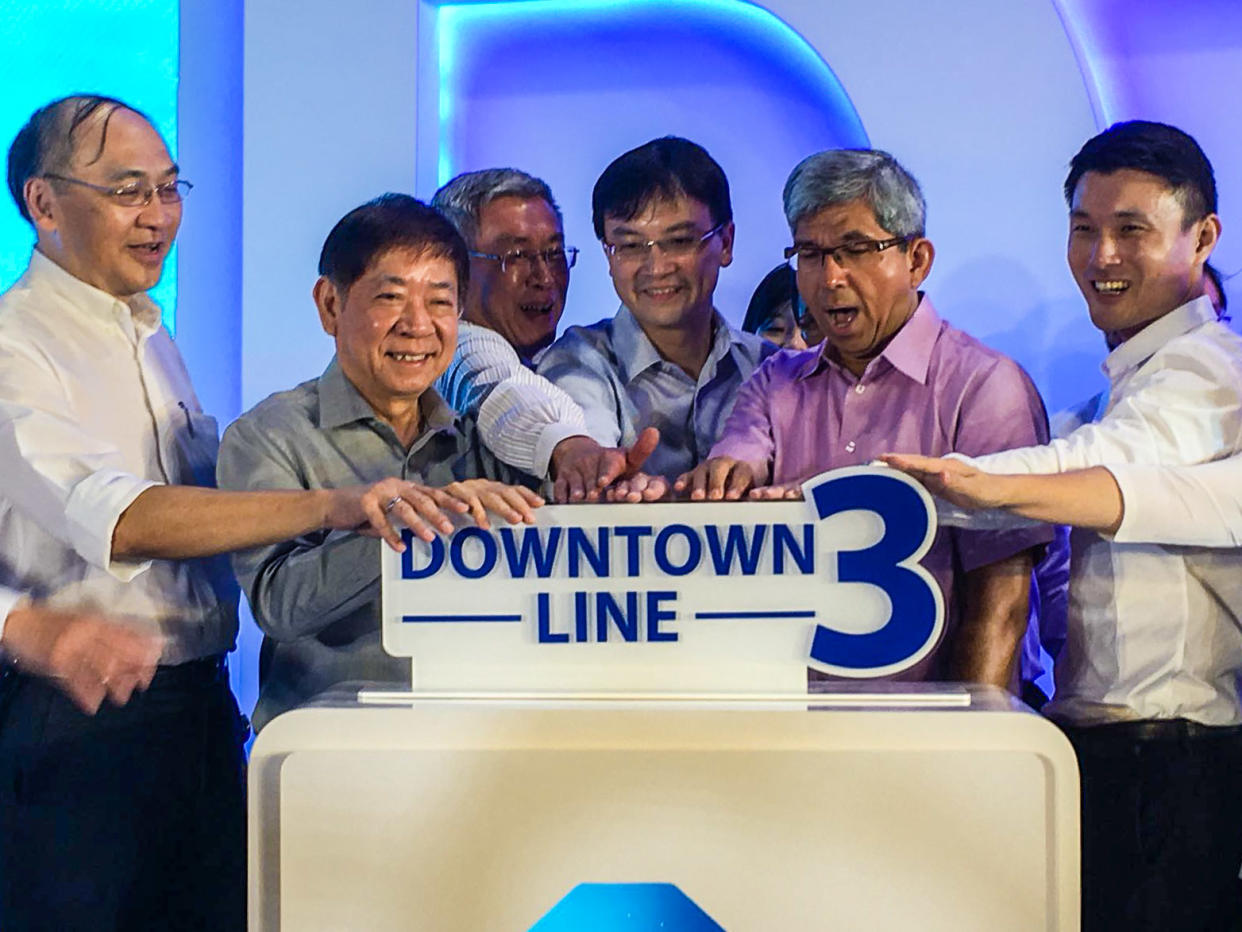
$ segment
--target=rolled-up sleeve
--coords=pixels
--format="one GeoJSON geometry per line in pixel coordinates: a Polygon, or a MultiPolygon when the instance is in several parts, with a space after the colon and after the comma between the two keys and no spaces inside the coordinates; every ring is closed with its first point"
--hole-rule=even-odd
{"type": "Polygon", "coordinates": [[[453,408],[461,413],[477,413],[480,437],[499,459],[531,475],[546,477],[552,452],[556,445],[568,437],[587,433],[582,410],[565,392],[525,367],[512,347],[498,333],[476,325],[463,325],[456,352],[449,367],[437,383],[437,389],[453,408]]]}
{"type": "MultiPolygon", "coordinates": [[[[312,635],[377,598],[380,569],[379,541],[352,532],[322,531],[278,544],[236,552],[232,557],[233,567],[260,628],[275,640],[291,640],[312,635]]],[[[221,490],[300,490],[309,488],[295,462],[263,426],[243,418],[227,428],[219,452],[216,476],[221,490]]]]}
{"type": "Polygon", "coordinates": [[[1114,537],[1115,542],[1231,548],[1242,546],[1242,454],[1210,463],[1180,467],[1162,467],[1127,465],[1111,465],[1107,467],[1118,484],[1124,504],[1122,521],[1114,537]]]}
{"type": "Polygon", "coordinates": [[[120,516],[144,490],[158,484],[123,470],[121,451],[72,417],[72,404],[53,373],[20,346],[0,345],[0,472],[6,479],[6,496],[13,506],[92,565],[126,582],[145,570],[151,564],[113,560],[112,552],[113,535],[120,516]]]}
{"type": "Polygon", "coordinates": [[[1162,367],[1146,375],[1137,375],[1116,403],[1099,422],[1087,424],[1043,446],[1021,448],[971,459],[973,464],[984,471],[1003,474],[1046,474],[1118,464],[1178,465],[1209,461],[1236,449],[1242,436],[1242,391],[1238,388],[1236,371],[1212,346],[1197,345],[1198,354],[1187,350],[1166,356],[1162,367]]]}

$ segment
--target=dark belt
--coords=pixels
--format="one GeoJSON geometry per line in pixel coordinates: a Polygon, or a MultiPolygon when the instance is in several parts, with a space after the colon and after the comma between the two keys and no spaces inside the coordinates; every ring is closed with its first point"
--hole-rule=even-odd
{"type": "Polygon", "coordinates": [[[228,680],[227,655],[221,654],[210,657],[193,660],[179,664],[158,666],[151,685],[176,686],[207,685],[228,680]]]}
{"type": "Polygon", "coordinates": [[[1188,740],[1213,740],[1226,739],[1242,735],[1242,725],[1228,726],[1210,726],[1181,718],[1118,722],[1091,726],[1073,726],[1061,723],[1059,727],[1071,738],[1080,737],[1092,740],[1127,742],[1188,740]]]}

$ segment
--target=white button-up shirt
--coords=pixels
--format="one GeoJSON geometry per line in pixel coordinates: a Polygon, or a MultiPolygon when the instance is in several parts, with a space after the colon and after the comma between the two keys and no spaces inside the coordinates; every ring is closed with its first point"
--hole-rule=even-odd
{"type": "Polygon", "coordinates": [[[1120,488],[1124,504],[1123,519],[1113,539],[1119,543],[1155,543],[1230,548],[1242,548],[1242,455],[1210,463],[1180,467],[1158,467],[1134,465],[1112,465],[1108,467],[1120,488]]]}
{"type": "MultiPolygon", "coordinates": [[[[1183,717],[1212,726],[1242,723],[1237,677],[1242,668],[1242,584],[1242,552],[1129,543],[1075,530],[1073,537],[1067,643],[1055,667],[1056,696],[1045,712],[1078,724],[1183,717]]],[[[1242,340],[1217,322],[1208,298],[1198,298],[1155,321],[1108,355],[1103,368],[1110,380],[1109,399],[1101,419],[1050,443],[971,459],[976,466],[993,473],[1044,474],[1111,464],[1169,466],[1210,461],[1242,451],[1242,340]]]]}
{"type": "Polygon", "coordinates": [[[149,486],[166,483],[212,485],[217,436],[214,419],[203,416],[180,355],[160,321],[159,308],[143,295],[123,302],[77,279],[35,250],[26,274],[0,298],[0,515],[0,584],[45,600],[54,607],[93,609],[157,624],[168,639],[162,663],[176,663],[229,650],[237,632],[235,589],[224,560],[125,562],[112,559],[112,535],[121,513],[149,486]]]}
{"type": "Polygon", "coordinates": [[[566,392],[523,365],[517,353],[504,337],[487,327],[460,321],[455,355],[447,370],[436,383],[437,390],[457,412],[476,414],[479,433],[484,442],[498,458],[526,473],[542,478],[548,475],[550,458],[556,445],[571,436],[587,434],[583,411],[566,392]]]}

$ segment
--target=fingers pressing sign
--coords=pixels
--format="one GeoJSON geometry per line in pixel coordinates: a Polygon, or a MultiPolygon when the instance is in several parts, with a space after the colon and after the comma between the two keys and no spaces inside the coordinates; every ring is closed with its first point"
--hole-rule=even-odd
{"type": "Polygon", "coordinates": [[[553,493],[556,502],[599,501],[604,495],[604,490],[618,481],[628,479],[636,475],[659,444],[660,435],[658,429],[650,426],[641,432],[633,445],[629,447],[608,448],[585,436],[570,437],[558,444],[553,453],[552,464],[555,477],[553,493]]]}

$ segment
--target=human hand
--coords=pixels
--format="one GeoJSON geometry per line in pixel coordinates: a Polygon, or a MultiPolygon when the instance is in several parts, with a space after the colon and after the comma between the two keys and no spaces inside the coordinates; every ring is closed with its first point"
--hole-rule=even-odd
{"type": "Polygon", "coordinates": [[[326,490],[324,527],[339,530],[356,530],[366,535],[380,537],[399,553],[405,549],[395,522],[400,522],[423,541],[430,542],[438,531],[446,535],[453,532],[450,514],[462,514],[470,510],[469,504],[441,489],[391,478],[366,486],[355,486],[326,490]]]}
{"type": "Polygon", "coordinates": [[[711,458],[678,477],[673,486],[674,491],[694,501],[713,500],[738,501],[754,484],[756,471],[749,463],[725,456],[711,458]]]}
{"type": "Polygon", "coordinates": [[[800,481],[791,483],[778,484],[752,488],[747,495],[749,499],[758,501],[789,500],[801,500],[803,496],[800,481]]]}
{"type": "Polygon", "coordinates": [[[652,502],[668,498],[671,487],[667,479],[642,472],[638,472],[629,477],[618,481],[604,490],[607,502],[622,503],[652,502]]]}
{"type": "Polygon", "coordinates": [[[616,482],[634,476],[659,444],[659,430],[650,426],[641,432],[633,445],[629,447],[606,448],[587,436],[573,436],[555,446],[552,456],[554,479],[553,494],[555,502],[599,501],[604,489],[616,482]]]}
{"type": "Polygon", "coordinates": [[[880,458],[883,462],[914,477],[935,495],[961,507],[972,509],[1002,507],[1007,504],[1003,493],[1005,488],[1004,477],[984,472],[968,464],[952,458],[939,458],[910,454],[885,454],[880,458]]]}
{"type": "Polygon", "coordinates": [[[21,669],[52,680],[85,714],[94,715],[105,698],[119,706],[127,703],[135,690],[146,690],[154,676],[163,647],[163,638],[155,633],[141,630],[123,621],[110,619],[91,612],[53,610],[46,607],[20,604],[8,614],[0,644],[21,669]]]}
{"type": "Polygon", "coordinates": [[[532,510],[545,504],[543,498],[527,488],[487,479],[471,479],[454,482],[444,487],[443,491],[465,506],[477,527],[485,529],[490,526],[487,516],[489,510],[511,524],[534,524],[536,519],[532,510]]]}

